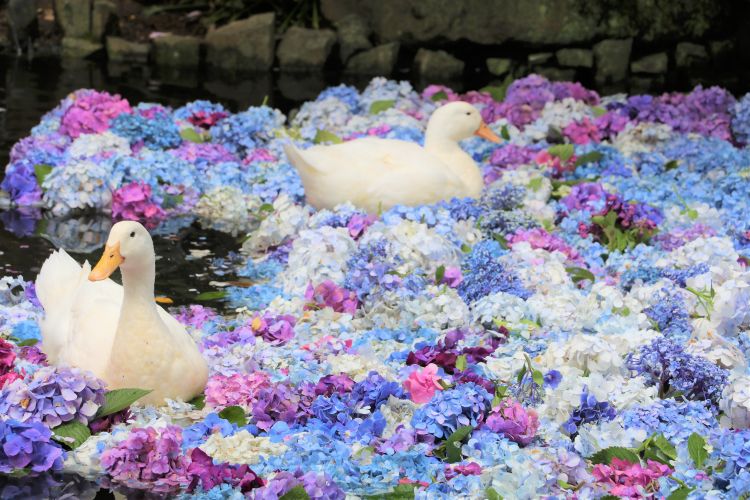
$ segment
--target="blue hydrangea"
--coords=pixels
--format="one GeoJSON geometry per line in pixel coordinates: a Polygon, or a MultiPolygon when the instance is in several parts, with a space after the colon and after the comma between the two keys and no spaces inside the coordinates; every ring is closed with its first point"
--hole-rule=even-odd
{"type": "Polygon", "coordinates": [[[237,426],[222,418],[215,413],[209,413],[203,421],[197,422],[183,430],[183,441],[182,446],[183,450],[187,450],[199,446],[212,434],[217,432],[226,437],[234,434],[237,430],[237,426]]]}
{"type": "Polygon", "coordinates": [[[429,434],[438,439],[443,439],[448,437],[460,427],[465,426],[475,427],[483,420],[484,416],[489,409],[492,398],[488,392],[482,387],[471,382],[465,384],[461,384],[452,389],[437,392],[429,402],[415,411],[411,421],[412,427],[420,433],[429,434]]]}
{"type": "Polygon", "coordinates": [[[733,133],[738,142],[745,144],[750,143],[750,93],[743,96],[734,106],[732,110],[732,119],[731,124],[733,133]]]}
{"type": "Polygon", "coordinates": [[[736,430],[721,429],[711,436],[711,444],[716,448],[714,452],[719,460],[724,461],[726,464],[723,470],[716,475],[725,481],[731,481],[742,471],[750,468],[750,429],[736,430]]]}
{"type": "Polygon", "coordinates": [[[466,302],[473,302],[493,293],[502,292],[512,294],[524,299],[529,298],[532,294],[523,285],[518,277],[504,266],[496,257],[505,252],[495,240],[485,240],[474,246],[463,264],[463,280],[457,289],[459,294],[466,302]]]}
{"type": "Polygon", "coordinates": [[[346,104],[349,109],[352,113],[356,113],[360,110],[359,99],[359,93],[355,87],[343,84],[339,84],[341,85],[329,87],[320,93],[316,99],[316,101],[321,101],[328,98],[334,98],[339,100],[346,104]]]}
{"type": "Polygon", "coordinates": [[[279,111],[266,106],[250,107],[247,111],[229,116],[212,127],[210,133],[213,141],[223,144],[230,151],[237,154],[243,155],[250,150],[267,144],[273,137],[273,133],[283,125],[285,119],[283,114],[279,111]]]}
{"type": "Polygon", "coordinates": [[[248,259],[244,266],[236,272],[238,276],[246,277],[254,281],[272,280],[282,271],[283,267],[278,261],[268,259],[260,262],[256,262],[252,259],[248,259]]]}
{"type": "Polygon", "coordinates": [[[357,383],[353,386],[349,396],[350,400],[359,403],[364,407],[369,407],[371,411],[375,411],[392,396],[402,399],[406,397],[399,383],[393,381],[389,381],[376,372],[371,371],[365,379],[357,383]]]}
{"type": "Polygon", "coordinates": [[[692,331],[690,320],[690,316],[682,296],[668,289],[663,289],[655,295],[656,303],[645,309],[644,312],[650,320],[654,322],[660,331],[666,336],[672,338],[687,339],[692,331]]]}
{"type": "Polygon", "coordinates": [[[219,103],[215,103],[205,100],[195,100],[173,111],[173,116],[175,120],[186,121],[191,117],[197,114],[203,114],[207,116],[217,113],[224,113],[228,114],[228,111],[224,106],[219,103]]]}
{"type": "Polygon", "coordinates": [[[631,407],[622,413],[621,418],[625,428],[638,428],[646,430],[648,434],[663,434],[670,442],[679,443],[685,441],[694,432],[702,436],[707,436],[710,430],[716,426],[716,418],[707,403],[700,401],[681,401],[670,399],[657,400],[650,404],[631,407]],[[679,425],[674,424],[679,421],[679,425]]]}
{"type": "Polygon", "coordinates": [[[357,250],[349,259],[347,263],[347,272],[343,286],[347,289],[355,292],[360,300],[363,300],[371,294],[377,291],[389,291],[398,288],[401,281],[399,277],[393,273],[393,266],[388,262],[387,243],[386,239],[379,239],[362,245],[357,250]]]}
{"type": "Polygon", "coordinates": [[[37,322],[32,320],[25,320],[14,325],[12,329],[12,334],[13,338],[21,342],[29,340],[41,340],[41,333],[37,322]]]}
{"type": "Polygon", "coordinates": [[[115,134],[128,139],[131,145],[141,143],[150,149],[169,149],[179,146],[182,141],[180,134],[169,113],[166,109],[159,109],[144,116],[143,112],[148,112],[154,105],[141,103],[135,108],[133,113],[123,113],[114,118],[110,124],[111,131],[115,134]]]}
{"type": "Polygon", "coordinates": [[[582,425],[588,423],[596,423],[602,421],[609,421],[615,418],[616,414],[615,408],[608,402],[600,402],[591,394],[586,389],[581,393],[580,405],[574,409],[569,418],[562,427],[573,440],[578,432],[578,428],[582,425]]]}
{"type": "Polygon", "coordinates": [[[270,285],[261,284],[248,287],[226,287],[226,298],[230,306],[234,308],[245,307],[252,311],[257,310],[261,310],[267,307],[269,303],[279,296],[286,297],[282,289],[270,285]]]}

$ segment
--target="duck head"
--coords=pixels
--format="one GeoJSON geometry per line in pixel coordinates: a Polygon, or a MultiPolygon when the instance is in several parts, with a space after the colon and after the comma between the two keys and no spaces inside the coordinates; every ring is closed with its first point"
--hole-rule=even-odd
{"type": "Polygon", "coordinates": [[[155,254],[152,239],[145,227],[136,221],[122,221],[115,224],[111,229],[102,257],[89,275],[89,281],[98,281],[106,279],[119,267],[124,271],[153,268],[155,261],[155,254]]]}
{"type": "Polygon", "coordinates": [[[475,135],[496,143],[501,142],[500,138],[490,130],[477,109],[469,103],[456,101],[444,105],[435,110],[429,120],[426,133],[429,138],[434,139],[449,140],[457,142],[475,135]]]}

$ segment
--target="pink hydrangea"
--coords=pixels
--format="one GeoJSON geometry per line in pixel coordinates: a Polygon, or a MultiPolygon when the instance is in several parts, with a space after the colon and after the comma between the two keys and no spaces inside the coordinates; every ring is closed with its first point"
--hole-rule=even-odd
{"type": "Polygon", "coordinates": [[[528,242],[533,249],[543,249],[551,252],[558,251],[564,254],[572,261],[579,261],[581,258],[578,252],[559,237],[551,234],[542,228],[535,228],[531,229],[519,229],[507,239],[508,246],[512,246],[521,242],[528,242]]]}
{"type": "Polygon", "coordinates": [[[456,288],[460,285],[463,279],[462,273],[460,267],[456,266],[449,266],[445,268],[445,270],[440,284],[445,284],[451,288],[456,288]]]}
{"type": "Polygon", "coordinates": [[[178,321],[187,326],[191,326],[198,329],[201,329],[205,323],[212,320],[217,317],[216,312],[212,309],[199,305],[191,305],[187,308],[182,308],[178,314],[175,317],[178,321]]]}
{"type": "Polygon", "coordinates": [[[0,375],[4,374],[10,371],[13,367],[14,362],[16,358],[16,355],[13,349],[13,345],[10,343],[0,338],[0,375]]]}
{"type": "Polygon", "coordinates": [[[438,368],[435,364],[431,363],[420,370],[418,369],[412,372],[403,384],[404,388],[410,393],[412,401],[416,403],[426,403],[430,401],[437,390],[443,390],[438,382],[439,378],[436,373],[438,368]]]}
{"type": "Polygon", "coordinates": [[[592,473],[597,482],[602,483],[609,486],[609,493],[618,497],[635,498],[643,498],[649,496],[649,492],[659,488],[655,483],[659,478],[671,475],[674,471],[668,466],[649,459],[645,468],[639,463],[633,463],[617,458],[613,458],[610,465],[598,464],[594,466],[592,473]]]}
{"type": "Polygon", "coordinates": [[[422,98],[426,100],[431,100],[435,95],[440,94],[445,94],[445,97],[442,99],[435,99],[440,100],[454,101],[459,100],[459,95],[455,93],[452,89],[443,85],[437,85],[433,84],[426,87],[422,93],[422,98]]]}
{"type": "Polygon", "coordinates": [[[470,462],[465,464],[451,465],[446,465],[445,475],[447,480],[449,480],[459,475],[481,475],[482,471],[482,467],[475,462],[470,462]]]}
{"type": "Polygon", "coordinates": [[[332,280],[327,280],[315,287],[310,283],[307,288],[305,298],[308,302],[304,309],[308,310],[321,309],[326,307],[330,307],[336,312],[354,314],[359,304],[358,300],[354,292],[338,286],[332,280]]]}
{"type": "Polygon", "coordinates": [[[111,120],[123,113],[131,113],[132,109],[127,101],[118,95],[112,95],[106,92],[101,92],[86,89],[77,92],[71,96],[73,103],[66,111],[62,117],[59,132],[72,138],[76,138],[83,134],[100,133],[108,130],[111,120]]]}
{"type": "Polygon", "coordinates": [[[152,193],[151,188],[148,184],[142,183],[136,181],[125,185],[114,191],[112,198],[112,215],[115,220],[134,220],[143,222],[146,227],[152,228],[157,226],[159,222],[166,217],[166,212],[157,204],[151,199],[152,193]]]}
{"type": "Polygon", "coordinates": [[[499,405],[492,409],[485,422],[485,426],[494,432],[502,434],[509,439],[523,446],[528,445],[533,439],[539,427],[538,417],[536,411],[530,408],[525,408],[517,401],[510,399],[506,399],[501,401],[499,405]]]}
{"type": "Polygon", "coordinates": [[[560,157],[551,155],[546,149],[536,154],[534,160],[539,166],[548,168],[554,177],[559,177],[565,173],[575,171],[575,165],[577,158],[574,154],[567,160],[563,162],[560,157]]]}
{"type": "Polygon", "coordinates": [[[205,388],[205,399],[207,403],[214,407],[225,407],[238,405],[249,409],[255,401],[260,390],[270,385],[270,380],[268,375],[264,372],[255,372],[251,374],[238,373],[227,376],[219,374],[210,377],[205,388]]]}
{"type": "Polygon", "coordinates": [[[188,459],[181,453],[182,431],[180,427],[171,425],[159,430],[150,427],[132,429],[126,439],[102,453],[101,464],[105,471],[116,481],[132,488],[147,489],[159,493],[172,493],[187,485],[187,471],[188,459]]]}
{"type": "Polygon", "coordinates": [[[276,156],[268,150],[264,148],[257,148],[250,151],[242,162],[246,165],[258,162],[272,162],[277,160],[276,156]]]}
{"type": "Polygon", "coordinates": [[[592,142],[600,142],[602,139],[599,129],[595,123],[585,117],[581,120],[572,122],[563,129],[563,135],[571,140],[575,144],[583,145],[592,142]]]}
{"type": "Polygon", "coordinates": [[[351,237],[355,240],[362,236],[368,227],[373,224],[377,217],[373,215],[369,215],[355,214],[351,218],[347,224],[347,228],[351,237]]]}

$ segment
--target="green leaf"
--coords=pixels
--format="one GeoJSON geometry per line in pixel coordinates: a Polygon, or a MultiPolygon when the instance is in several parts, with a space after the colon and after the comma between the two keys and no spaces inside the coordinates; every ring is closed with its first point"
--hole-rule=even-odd
{"type": "Polygon", "coordinates": [[[104,405],[100,407],[96,415],[97,418],[105,417],[120,411],[131,406],[134,402],[152,392],[152,390],[141,389],[137,388],[124,388],[108,391],[105,395],[105,400],[104,405]]]}
{"type": "Polygon", "coordinates": [[[664,164],[664,170],[667,171],[677,168],[679,164],[678,160],[671,160],[664,164]]]}
{"type": "Polygon", "coordinates": [[[225,290],[218,290],[212,291],[204,292],[195,297],[196,300],[203,301],[207,301],[224,299],[227,295],[228,292],[225,290]]]}
{"type": "Polygon", "coordinates": [[[609,447],[598,452],[591,456],[590,459],[593,464],[602,464],[609,465],[614,457],[635,464],[640,463],[640,460],[637,454],[633,451],[629,449],[621,447],[609,447]]]}
{"type": "Polygon", "coordinates": [[[60,442],[73,449],[77,448],[87,440],[91,435],[89,428],[85,425],[77,421],[70,421],[72,422],[65,423],[52,429],[53,433],[53,437],[56,441],[60,442]]]}
{"type": "Polygon", "coordinates": [[[38,164],[34,166],[34,171],[37,182],[40,187],[41,187],[46,177],[53,169],[52,165],[42,164],[38,164]]]}
{"type": "Polygon", "coordinates": [[[499,233],[494,233],[492,237],[493,239],[494,240],[498,242],[502,248],[506,249],[510,248],[509,247],[507,240],[503,234],[499,233]]]}
{"type": "Polygon", "coordinates": [[[435,275],[435,282],[438,284],[442,283],[443,279],[445,275],[445,267],[446,266],[442,265],[437,268],[435,275]]]}
{"type": "Polygon", "coordinates": [[[22,347],[28,346],[32,346],[36,345],[39,341],[39,340],[34,338],[30,338],[16,343],[17,346],[22,347]]]}
{"type": "Polygon", "coordinates": [[[510,135],[508,130],[507,125],[503,125],[502,129],[501,127],[501,132],[500,134],[503,139],[507,141],[508,140],[510,140],[510,135]]]}
{"type": "Polygon", "coordinates": [[[688,496],[694,489],[686,486],[681,486],[670,494],[665,500],[686,500],[688,496]]]}
{"type": "Polygon", "coordinates": [[[435,102],[448,99],[448,95],[444,91],[440,91],[432,95],[431,99],[434,103],[435,102]]]}
{"type": "Polygon", "coordinates": [[[380,100],[378,101],[374,101],[371,105],[369,110],[370,114],[377,114],[388,109],[392,108],[395,104],[395,100],[380,100]]]}
{"type": "Polygon", "coordinates": [[[461,443],[474,429],[470,426],[461,426],[446,440],[446,458],[449,463],[455,463],[461,461],[462,457],[461,448],[461,443]]]}
{"type": "Polygon", "coordinates": [[[218,415],[222,418],[230,422],[236,424],[239,428],[247,425],[245,410],[239,406],[230,406],[223,409],[218,415]]]}
{"type": "Polygon", "coordinates": [[[309,500],[309,495],[306,491],[302,485],[298,485],[290,490],[285,494],[278,499],[280,500],[309,500]]]}
{"type": "Polygon", "coordinates": [[[503,500],[503,498],[496,490],[491,487],[489,487],[485,490],[485,494],[488,500],[503,500]]]}
{"type": "Polygon", "coordinates": [[[561,161],[565,162],[569,160],[573,156],[574,152],[574,146],[571,144],[561,144],[550,147],[548,150],[548,153],[553,156],[559,157],[561,161]]]}
{"type": "Polygon", "coordinates": [[[331,142],[337,144],[344,142],[337,135],[331,132],[322,129],[317,131],[316,135],[313,141],[316,144],[327,142],[331,142]]]}
{"type": "Polygon", "coordinates": [[[375,495],[367,496],[363,497],[370,500],[413,500],[415,497],[413,484],[398,484],[391,492],[375,495]]]}
{"type": "Polygon", "coordinates": [[[705,448],[706,442],[704,438],[695,432],[689,436],[688,443],[688,449],[690,456],[697,467],[702,468],[708,457],[708,453],[705,448]]]}
{"type": "Polygon", "coordinates": [[[585,280],[589,280],[593,283],[595,280],[595,276],[591,272],[584,268],[572,266],[570,267],[565,267],[566,271],[570,276],[572,281],[577,284],[579,282],[585,280]]]}
{"type": "Polygon", "coordinates": [[[605,108],[599,107],[592,107],[592,111],[595,117],[598,117],[603,115],[606,114],[607,110],[605,108]]]}
{"type": "Polygon", "coordinates": [[[531,179],[528,184],[528,186],[532,191],[537,192],[542,187],[544,178],[542,177],[538,177],[531,179]]]}
{"type": "Polygon", "coordinates": [[[576,167],[584,164],[597,162],[603,158],[603,154],[597,151],[592,151],[583,155],[579,156],[575,163],[576,167]]]}
{"type": "Polygon", "coordinates": [[[470,246],[465,243],[464,242],[461,246],[461,250],[463,253],[467,253],[471,252],[471,246],[470,246]]]}
{"type": "Polygon", "coordinates": [[[182,139],[190,142],[199,143],[204,143],[205,141],[204,137],[200,134],[193,128],[185,128],[180,131],[180,135],[182,139]]]}
{"type": "Polygon", "coordinates": [[[677,452],[675,448],[662,434],[658,434],[653,441],[654,445],[666,455],[669,459],[674,460],[677,458],[677,452]]]}
{"type": "Polygon", "coordinates": [[[541,371],[537,370],[533,370],[532,374],[532,378],[535,384],[541,387],[544,385],[544,377],[541,371]]]}
{"type": "Polygon", "coordinates": [[[197,396],[188,402],[190,404],[196,408],[198,410],[202,410],[205,406],[205,396],[206,395],[202,394],[198,396],[197,396]]]}
{"type": "Polygon", "coordinates": [[[462,371],[466,370],[467,366],[467,359],[466,355],[461,354],[463,355],[458,356],[456,359],[455,367],[460,371],[462,371]]]}
{"type": "Polygon", "coordinates": [[[514,80],[509,74],[500,85],[494,86],[487,86],[480,89],[480,92],[484,92],[489,94],[496,102],[503,102],[505,98],[508,88],[514,80]]]}

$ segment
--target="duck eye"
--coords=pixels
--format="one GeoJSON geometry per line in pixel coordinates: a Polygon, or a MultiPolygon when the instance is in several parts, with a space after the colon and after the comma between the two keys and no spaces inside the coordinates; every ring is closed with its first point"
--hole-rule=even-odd
{"type": "Polygon", "coordinates": [[[471,113],[472,112],[468,111],[466,113],[467,117],[469,115],[471,115],[471,113]]]}
{"type": "Polygon", "coordinates": [[[134,231],[130,233],[130,237],[135,237],[135,231],[134,231]]]}

